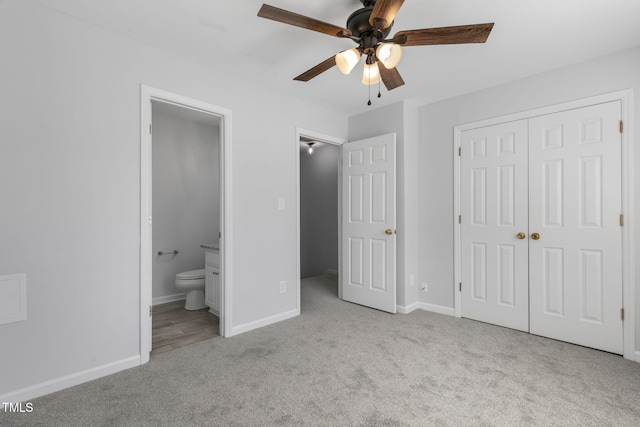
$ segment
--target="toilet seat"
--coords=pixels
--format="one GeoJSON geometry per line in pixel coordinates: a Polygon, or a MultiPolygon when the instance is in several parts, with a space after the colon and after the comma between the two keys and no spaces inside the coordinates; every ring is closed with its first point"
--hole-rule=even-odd
{"type": "Polygon", "coordinates": [[[206,273],[205,269],[197,269],[199,270],[194,270],[183,272],[176,274],[176,279],[183,280],[195,280],[204,279],[206,275],[206,273]]]}

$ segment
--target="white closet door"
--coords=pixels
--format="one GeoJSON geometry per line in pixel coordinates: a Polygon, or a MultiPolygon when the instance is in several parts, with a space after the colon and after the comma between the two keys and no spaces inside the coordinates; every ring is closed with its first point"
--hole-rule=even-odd
{"type": "Polygon", "coordinates": [[[462,312],[464,317],[525,331],[529,329],[528,302],[528,276],[527,219],[528,215],[527,138],[527,120],[522,120],[463,132],[461,136],[460,201],[462,220],[461,224],[462,312]]]}
{"type": "Polygon", "coordinates": [[[617,101],[529,119],[530,200],[529,205],[530,327],[532,333],[616,353],[622,353],[623,326],[620,314],[622,303],[621,229],[619,219],[621,212],[621,136],[619,130],[621,105],[617,101]],[[539,233],[539,240],[532,239],[533,233],[539,233]]]}

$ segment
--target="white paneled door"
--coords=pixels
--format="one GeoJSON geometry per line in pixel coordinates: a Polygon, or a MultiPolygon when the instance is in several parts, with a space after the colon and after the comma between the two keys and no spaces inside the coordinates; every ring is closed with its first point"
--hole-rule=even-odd
{"type": "Polygon", "coordinates": [[[623,353],[623,325],[620,312],[622,304],[622,234],[620,225],[621,203],[621,135],[619,129],[621,110],[620,101],[602,104],[529,119],[529,146],[530,180],[529,211],[530,309],[532,333],[616,353],[623,353]]]}
{"type": "Polygon", "coordinates": [[[343,213],[342,226],[342,267],[343,299],[355,303],[392,313],[396,313],[396,196],[395,133],[348,143],[342,146],[342,209],[343,213]]]}
{"type": "Polygon", "coordinates": [[[463,219],[461,226],[461,244],[462,282],[464,286],[462,294],[462,309],[465,317],[524,331],[529,328],[528,297],[528,244],[526,239],[528,218],[527,205],[528,201],[527,140],[527,124],[524,120],[466,131],[461,137],[461,215],[463,219]]]}
{"type": "Polygon", "coordinates": [[[623,353],[622,294],[621,165],[620,102],[616,101],[465,131],[461,134],[460,185],[460,204],[462,219],[460,230],[462,278],[461,306],[462,316],[615,353],[623,353]]]}

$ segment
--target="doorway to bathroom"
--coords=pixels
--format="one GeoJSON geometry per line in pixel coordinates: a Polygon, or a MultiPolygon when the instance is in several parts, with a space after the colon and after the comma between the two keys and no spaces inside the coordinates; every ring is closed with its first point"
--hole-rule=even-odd
{"type": "Polygon", "coordinates": [[[211,308],[206,304],[204,295],[207,276],[204,246],[217,249],[220,231],[219,138],[221,117],[167,103],[152,100],[152,254],[153,258],[152,279],[152,355],[211,338],[219,335],[218,307],[214,304],[211,308]]]}
{"type": "Polygon", "coordinates": [[[141,86],[141,214],[141,363],[148,361],[151,350],[156,353],[217,336],[225,336],[225,326],[230,314],[227,309],[231,296],[226,288],[229,282],[230,260],[225,251],[229,244],[230,216],[228,212],[230,192],[228,168],[231,112],[226,109],[147,86],[141,86]],[[211,303],[213,286],[215,286],[215,304],[211,303]],[[208,298],[201,292],[206,283],[208,298]],[[209,269],[214,276],[208,277],[209,269]]]}
{"type": "Polygon", "coordinates": [[[340,268],[341,250],[339,242],[341,202],[340,193],[340,164],[341,146],[345,141],[315,132],[297,128],[296,132],[298,168],[298,274],[298,311],[304,302],[304,290],[306,286],[322,287],[324,291],[341,298],[341,291],[338,272],[340,268]]]}

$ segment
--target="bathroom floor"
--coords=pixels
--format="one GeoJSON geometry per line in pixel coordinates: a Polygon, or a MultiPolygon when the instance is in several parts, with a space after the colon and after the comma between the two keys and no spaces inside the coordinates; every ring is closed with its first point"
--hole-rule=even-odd
{"type": "Polygon", "coordinates": [[[219,321],[218,317],[208,312],[208,308],[202,310],[188,311],[184,309],[184,300],[153,306],[152,331],[152,355],[175,349],[187,345],[202,341],[219,335],[219,321]]]}

